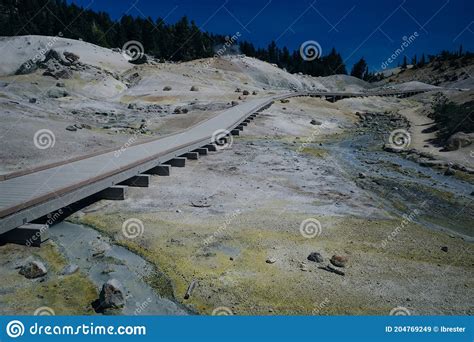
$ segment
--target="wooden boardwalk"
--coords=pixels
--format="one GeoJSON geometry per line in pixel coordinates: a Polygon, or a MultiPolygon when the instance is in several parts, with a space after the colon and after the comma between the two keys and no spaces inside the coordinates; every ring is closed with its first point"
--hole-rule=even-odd
{"type": "MultiPolygon", "coordinates": [[[[103,153],[88,156],[78,159],[22,173],[10,175],[0,182],[0,234],[4,233],[93,195],[143,173],[159,165],[209,144],[213,144],[212,137],[213,133],[219,130],[232,130],[256,111],[271,104],[275,100],[296,96],[324,96],[329,100],[336,100],[347,97],[368,96],[373,94],[347,93],[298,93],[294,92],[260,99],[255,99],[226,110],[214,117],[181,132],[158,139],[103,153]]],[[[418,91],[373,93],[377,96],[409,96],[426,90],[416,90],[418,91]]]]}

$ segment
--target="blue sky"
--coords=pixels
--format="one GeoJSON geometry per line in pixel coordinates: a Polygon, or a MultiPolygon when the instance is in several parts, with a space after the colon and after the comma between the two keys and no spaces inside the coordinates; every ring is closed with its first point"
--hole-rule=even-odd
{"type": "MultiPolygon", "coordinates": [[[[423,53],[434,54],[442,49],[455,50],[461,44],[470,51],[474,51],[474,1],[470,0],[379,0],[292,0],[201,0],[68,0],[84,7],[107,12],[116,20],[123,15],[160,17],[171,23],[186,15],[205,31],[226,34],[242,33],[242,38],[252,42],[258,46],[266,46],[271,40],[275,40],[279,46],[288,46],[290,50],[297,49],[306,40],[315,40],[321,45],[324,55],[334,46],[341,53],[349,69],[361,56],[367,60],[372,70],[380,69],[382,64],[403,43],[403,36],[407,37],[417,32],[418,36],[405,51],[410,56],[423,53]]],[[[396,66],[398,59],[392,65],[396,66]]]]}

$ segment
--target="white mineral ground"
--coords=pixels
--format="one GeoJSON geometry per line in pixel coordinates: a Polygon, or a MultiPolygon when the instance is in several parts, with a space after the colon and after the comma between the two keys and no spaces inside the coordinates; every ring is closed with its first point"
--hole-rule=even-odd
{"type": "MultiPolygon", "coordinates": [[[[381,125],[379,134],[359,130],[357,112],[370,112],[383,117],[388,112],[401,114],[411,122],[412,148],[421,149],[429,143],[419,127],[427,122],[421,111],[429,106],[430,93],[406,99],[378,98],[347,99],[333,103],[314,98],[292,98],[289,103],[277,102],[250,124],[239,137],[235,137],[231,147],[188,162],[186,168],[173,168],[171,177],[153,177],[150,188],[130,188],[127,199],[119,202],[97,202],[68,218],[74,223],[87,225],[98,231],[96,239],[120,245],[142,258],[155,271],[136,272],[136,259],[122,252],[98,261],[90,253],[90,232],[84,240],[63,238],[59,225],[54,228],[52,240],[39,249],[10,245],[0,246],[0,273],[5,279],[0,286],[0,307],[9,307],[6,313],[28,313],[41,306],[54,307],[56,314],[93,313],[90,303],[98,297],[98,284],[109,276],[120,279],[128,268],[134,276],[121,280],[129,285],[131,293],[152,291],[170,299],[196,313],[209,314],[217,307],[226,307],[236,314],[387,314],[395,307],[406,307],[414,314],[473,314],[473,231],[472,179],[468,176],[445,177],[439,170],[421,167],[381,148],[391,130],[381,125]],[[46,263],[49,273],[42,283],[22,278],[15,267],[32,253],[46,263]],[[346,255],[349,260],[342,276],[317,268],[327,264],[333,254],[346,255]],[[125,238],[122,231],[122,222],[131,218],[142,220],[144,228],[142,234],[134,239],[125,238]],[[310,218],[319,220],[322,228],[315,237],[307,238],[300,233],[300,222],[310,218]],[[73,262],[81,265],[80,272],[71,276],[60,276],[59,271],[65,265],[73,262]],[[321,253],[325,261],[320,264],[305,259],[312,251],[321,253]],[[188,300],[182,298],[193,279],[198,283],[188,300]],[[310,125],[312,119],[320,121],[321,125],[310,125]],[[101,276],[88,262],[99,267],[101,276]]],[[[230,106],[230,102],[296,89],[305,90],[364,91],[371,85],[348,76],[320,78],[291,74],[261,61],[240,56],[180,63],[164,63],[140,66],[124,63],[121,54],[82,42],[61,39],[53,49],[76,53],[87,67],[64,81],[42,76],[41,71],[19,76],[11,75],[48,38],[28,36],[0,40],[0,45],[13,44],[7,51],[33,49],[20,55],[2,57],[8,62],[0,68],[1,135],[3,147],[0,152],[2,172],[8,172],[122,145],[128,140],[144,118],[148,124],[147,134],[140,134],[139,139],[155,137],[185,128],[230,106]],[[34,147],[32,137],[39,128],[51,129],[56,137],[55,147],[40,151],[34,147]],[[47,97],[47,90],[58,82],[64,82],[69,96],[58,99],[47,97]],[[86,123],[92,127],[71,132],[64,128],[75,123],[86,123]],[[190,109],[186,114],[173,114],[176,105],[190,109]],[[246,96],[235,92],[237,88],[258,94],[246,96]],[[31,97],[37,98],[37,103],[28,103],[31,97]],[[171,91],[162,91],[165,86],[173,87],[171,91]],[[194,84],[199,91],[189,91],[194,84]]],[[[472,167],[469,147],[452,152],[443,152],[431,145],[429,150],[438,158],[472,167]]],[[[164,302],[154,297],[142,312],[160,311],[164,302]]],[[[142,307],[147,299],[132,297],[124,312],[133,312],[132,306],[142,307]]]]}

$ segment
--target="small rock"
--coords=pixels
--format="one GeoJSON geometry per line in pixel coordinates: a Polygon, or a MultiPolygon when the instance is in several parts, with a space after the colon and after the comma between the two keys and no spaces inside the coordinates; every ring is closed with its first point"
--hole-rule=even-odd
{"type": "Polygon", "coordinates": [[[318,120],[314,119],[313,118],[310,122],[310,124],[315,125],[322,125],[322,122],[318,120]]]}
{"type": "Polygon", "coordinates": [[[320,263],[324,261],[324,259],[320,253],[316,252],[311,252],[307,258],[307,259],[314,262],[320,263]]]}
{"type": "Polygon", "coordinates": [[[65,266],[61,272],[61,275],[70,275],[78,271],[79,270],[79,266],[75,264],[71,264],[66,266],[65,266]]]}
{"type": "Polygon", "coordinates": [[[232,101],[231,104],[233,106],[235,106],[239,104],[239,102],[237,101],[232,101]]]}
{"type": "Polygon", "coordinates": [[[60,98],[65,97],[69,95],[66,91],[59,89],[55,88],[51,88],[53,89],[48,90],[47,95],[49,98],[60,98]]]}
{"type": "Polygon", "coordinates": [[[276,259],[274,258],[268,258],[266,261],[266,263],[270,264],[274,264],[276,261],[276,259]]]}
{"type": "Polygon", "coordinates": [[[445,172],[444,175],[447,176],[451,176],[455,175],[455,171],[450,167],[448,167],[445,172]]]}
{"type": "Polygon", "coordinates": [[[163,91],[171,91],[172,89],[173,88],[169,86],[165,86],[163,89],[163,91]]]}
{"type": "Polygon", "coordinates": [[[57,85],[55,86],[60,87],[65,87],[65,83],[61,82],[59,82],[55,84],[57,85]]]}
{"type": "Polygon", "coordinates": [[[252,95],[257,95],[257,93],[258,92],[254,91],[253,90],[252,95]]]}
{"type": "Polygon", "coordinates": [[[288,99],[283,99],[279,101],[282,103],[288,103],[291,101],[288,99]]]}
{"type": "Polygon", "coordinates": [[[190,89],[190,91],[199,91],[199,88],[196,86],[192,86],[190,89]]]}
{"type": "Polygon", "coordinates": [[[360,172],[358,176],[361,180],[362,179],[366,178],[366,175],[364,173],[360,172]]]}
{"type": "Polygon", "coordinates": [[[99,297],[99,301],[101,309],[116,308],[120,308],[124,306],[125,302],[125,298],[123,289],[121,283],[116,279],[111,279],[103,284],[99,297]]]}
{"type": "Polygon", "coordinates": [[[334,266],[341,267],[345,267],[348,261],[348,258],[345,256],[335,255],[334,254],[330,260],[330,261],[334,266]]]}
{"type": "Polygon", "coordinates": [[[445,246],[441,247],[441,249],[442,251],[447,253],[448,251],[448,247],[446,246],[445,246]]]}
{"type": "Polygon", "coordinates": [[[69,126],[68,127],[67,125],[66,130],[71,131],[77,131],[77,127],[73,126],[75,125],[71,125],[69,126]]]}
{"type": "Polygon", "coordinates": [[[29,101],[29,103],[36,103],[37,101],[37,99],[35,98],[30,98],[29,101]]]}
{"type": "Polygon", "coordinates": [[[19,273],[29,279],[32,279],[41,277],[46,275],[47,274],[47,270],[45,266],[41,261],[35,260],[30,260],[32,261],[28,261],[25,265],[21,266],[19,273]]]}
{"type": "Polygon", "coordinates": [[[243,90],[242,94],[245,95],[249,95],[249,91],[247,90],[243,90]]]}
{"type": "Polygon", "coordinates": [[[299,266],[301,271],[308,271],[308,269],[306,263],[302,262],[301,262],[299,266]]]}

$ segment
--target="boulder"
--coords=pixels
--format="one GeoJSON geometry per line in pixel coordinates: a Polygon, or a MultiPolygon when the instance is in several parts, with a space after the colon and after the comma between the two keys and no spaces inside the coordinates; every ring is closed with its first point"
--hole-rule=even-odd
{"type": "Polygon", "coordinates": [[[346,256],[337,255],[333,255],[330,260],[331,263],[335,266],[340,267],[344,267],[347,265],[348,259],[346,256]]]}
{"type": "Polygon", "coordinates": [[[196,86],[192,86],[190,89],[190,91],[199,91],[199,88],[196,86]]]}
{"type": "Polygon", "coordinates": [[[22,266],[21,267],[19,273],[29,279],[32,279],[41,277],[46,275],[47,274],[47,270],[45,266],[41,261],[35,260],[30,260],[22,266]]]}
{"type": "Polygon", "coordinates": [[[104,309],[108,309],[112,308],[113,309],[122,308],[125,303],[125,297],[122,285],[117,279],[111,279],[104,283],[99,296],[99,300],[100,308],[104,309]]]}
{"type": "Polygon", "coordinates": [[[474,133],[470,133],[470,134],[462,132],[459,132],[454,134],[449,138],[448,139],[446,145],[446,150],[451,151],[457,150],[460,148],[471,145],[474,139],[474,133]]]}

